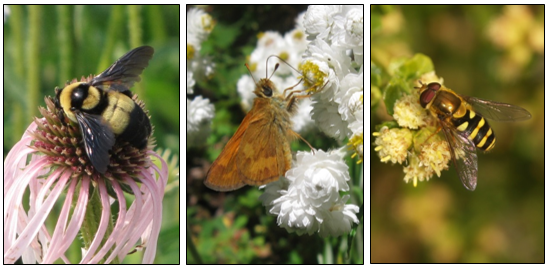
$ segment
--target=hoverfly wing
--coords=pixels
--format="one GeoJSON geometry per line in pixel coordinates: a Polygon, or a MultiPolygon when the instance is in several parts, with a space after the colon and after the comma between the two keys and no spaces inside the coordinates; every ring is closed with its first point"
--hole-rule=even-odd
{"type": "Polygon", "coordinates": [[[525,109],[515,105],[493,101],[476,98],[475,97],[461,96],[463,98],[471,105],[474,111],[475,111],[484,117],[496,121],[519,121],[526,120],[531,118],[531,114],[525,109]]]}
{"type": "Polygon", "coordinates": [[[134,83],[140,81],[140,77],[139,76],[148,65],[149,60],[153,57],[154,50],[151,46],[142,46],[132,50],[119,59],[103,72],[93,78],[91,82],[91,85],[98,87],[104,90],[113,90],[121,92],[129,91],[134,83]]]}
{"type": "Polygon", "coordinates": [[[473,141],[468,139],[466,135],[462,132],[458,132],[442,121],[441,122],[443,131],[449,144],[453,164],[461,181],[466,188],[471,191],[474,191],[477,185],[477,177],[478,171],[476,147],[473,141]]]}

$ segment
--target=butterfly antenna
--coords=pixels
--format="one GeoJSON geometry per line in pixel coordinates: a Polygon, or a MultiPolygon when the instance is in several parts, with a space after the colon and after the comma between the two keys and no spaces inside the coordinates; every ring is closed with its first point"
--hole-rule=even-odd
{"type": "Polygon", "coordinates": [[[247,69],[250,74],[250,75],[254,81],[255,84],[257,84],[256,80],[255,80],[251,71],[247,63],[245,63],[245,65],[247,69]]]}
{"type": "Polygon", "coordinates": [[[279,60],[283,62],[298,73],[301,74],[299,71],[286,61],[280,57],[276,55],[272,55],[267,58],[267,63],[268,61],[271,57],[275,57],[279,59],[279,60]]]}
{"type": "MultiPolygon", "coordinates": [[[[303,73],[301,73],[301,72],[286,61],[280,57],[276,55],[270,55],[267,59],[267,68],[268,66],[268,61],[271,57],[275,57],[279,59],[279,60],[283,62],[287,65],[292,69],[294,70],[301,75],[302,75],[302,77],[312,84],[313,84],[313,80],[312,82],[309,78],[305,77],[303,73]]],[[[277,70],[277,65],[276,67],[277,70]]],[[[278,65],[280,64],[276,64],[278,65]]]]}
{"type": "MultiPolygon", "coordinates": [[[[270,80],[270,79],[274,74],[279,67],[280,64],[278,63],[276,63],[275,68],[271,75],[266,79],[270,80]]],[[[268,62],[267,64],[267,69],[268,67],[268,62]]],[[[267,70],[267,74],[268,76],[268,72],[267,70]]]]}

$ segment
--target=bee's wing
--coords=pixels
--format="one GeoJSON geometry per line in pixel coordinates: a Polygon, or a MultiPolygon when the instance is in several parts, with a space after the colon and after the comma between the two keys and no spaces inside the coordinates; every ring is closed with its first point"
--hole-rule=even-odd
{"type": "Polygon", "coordinates": [[[461,96],[471,105],[474,111],[482,115],[483,117],[497,121],[519,121],[526,120],[531,118],[531,114],[525,109],[515,105],[504,103],[481,99],[473,97],[461,96]]]}
{"type": "Polygon", "coordinates": [[[477,185],[477,175],[478,169],[477,160],[476,147],[472,140],[470,140],[461,132],[455,130],[443,121],[441,121],[443,131],[449,144],[452,160],[455,168],[461,181],[466,188],[471,191],[474,191],[477,185]]]}
{"type": "Polygon", "coordinates": [[[140,77],[139,76],[148,65],[149,60],[153,57],[154,50],[151,46],[142,46],[132,50],[119,59],[103,72],[93,78],[90,85],[98,87],[106,91],[111,90],[122,92],[128,91],[134,83],[140,81],[140,77]]]}
{"type": "Polygon", "coordinates": [[[74,112],[83,136],[85,149],[88,156],[95,169],[101,173],[105,173],[110,162],[108,151],[111,149],[115,142],[114,134],[108,125],[105,124],[101,116],[82,112],[74,112]]]}

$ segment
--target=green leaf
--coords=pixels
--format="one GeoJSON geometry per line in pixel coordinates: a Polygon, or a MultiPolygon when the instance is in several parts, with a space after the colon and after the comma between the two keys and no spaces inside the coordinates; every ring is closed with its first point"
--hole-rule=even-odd
{"type": "Polygon", "coordinates": [[[389,115],[393,115],[394,111],[394,105],[396,100],[400,98],[403,94],[407,94],[405,90],[403,90],[407,85],[401,80],[397,79],[393,79],[387,86],[384,92],[383,97],[387,111],[389,115]]]}
{"type": "Polygon", "coordinates": [[[402,79],[406,81],[411,81],[417,79],[422,75],[426,73],[435,70],[431,59],[424,55],[419,53],[415,55],[410,59],[406,61],[396,70],[395,75],[402,79]]]}
{"type": "Polygon", "coordinates": [[[396,121],[384,121],[386,122],[382,122],[382,123],[375,126],[375,131],[378,132],[379,132],[381,128],[386,126],[387,127],[390,129],[395,128],[400,128],[396,121]]]}
{"type": "Polygon", "coordinates": [[[376,65],[372,60],[371,62],[371,85],[380,86],[381,86],[382,76],[382,69],[376,65]]]}

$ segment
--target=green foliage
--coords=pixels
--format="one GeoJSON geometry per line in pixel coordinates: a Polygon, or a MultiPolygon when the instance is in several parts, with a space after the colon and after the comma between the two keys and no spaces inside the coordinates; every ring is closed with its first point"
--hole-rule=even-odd
{"type": "MultiPolygon", "coordinates": [[[[411,93],[413,83],[422,75],[434,70],[433,64],[430,58],[422,54],[417,54],[410,58],[399,58],[391,61],[388,69],[388,73],[392,73],[392,75],[385,75],[383,76],[389,80],[383,90],[383,97],[388,114],[393,115],[393,108],[396,100],[400,98],[403,94],[407,94],[411,93]]],[[[374,84],[382,84],[381,79],[382,75],[380,69],[373,62],[371,66],[375,66],[372,70],[372,77],[375,77],[374,84]]]]}
{"type": "Polygon", "coordinates": [[[430,58],[422,54],[416,54],[410,59],[406,60],[402,60],[395,64],[391,65],[394,69],[394,74],[395,78],[400,79],[406,81],[417,79],[423,74],[427,73],[434,70],[433,64],[430,58]]]}
{"type": "MultiPolygon", "coordinates": [[[[195,243],[190,245],[196,246],[202,261],[209,264],[222,263],[228,264],[241,263],[249,263],[255,257],[257,251],[261,251],[265,249],[263,236],[253,236],[246,228],[249,222],[248,216],[242,215],[234,216],[235,212],[228,213],[223,217],[217,217],[199,224],[194,218],[194,208],[187,210],[187,218],[189,218],[189,225],[193,225],[201,227],[195,243]]],[[[198,263],[197,259],[194,259],[189,256],[186,263],[198,263]]]]}

